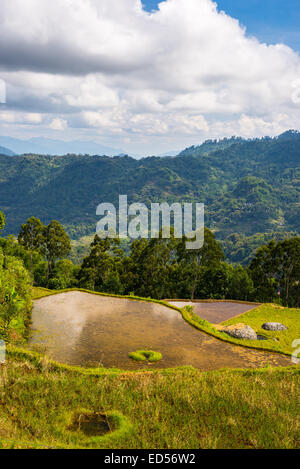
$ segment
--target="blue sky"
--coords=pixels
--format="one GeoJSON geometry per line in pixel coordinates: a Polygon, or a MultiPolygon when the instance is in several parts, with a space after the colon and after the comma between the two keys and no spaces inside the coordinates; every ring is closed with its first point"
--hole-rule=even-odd
{"type": "MultiPolygon", "coordinates": [[[[214,0],[218,5],[220,10],[223,10],[231,16],[239,19],[241,23],[247,27],[248,34],[256,36],[259,40],[269,43],[275,43],[282,42],[288,45],[300,53],[300,4],[299,0],[214,0]]],[[[159,2],[156,0],[143,0],[146,9],[149,11],[156,9],[159,2]]]]}
{"type": "MultiPolygon", "coordinates": [[[[88,140],[131,154],[160,154],[198,144],[209,138],[221,138],[235,135],[250,137],[275,136],[289,129],[300,129],[300,0],[217,0],[218,10],[211,0],[166,0],[165,8],[151,15],[141,10],[141,4],[135,0],[34,0],[0,0],[0,84],[6,88],[7,102],[0,104],[0,135],[25,139],[44,137],[60,140],[88,140]]],[[[159,0],[143,0],[149,12],[157,6],[159,0]]]]}

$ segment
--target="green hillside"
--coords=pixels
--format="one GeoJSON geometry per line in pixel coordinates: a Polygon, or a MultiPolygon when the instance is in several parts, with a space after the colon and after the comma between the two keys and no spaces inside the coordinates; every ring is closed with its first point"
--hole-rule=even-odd
{"type": "MultiPolygon", "coordinates": [[[[117,205],[119,194],[127,194],[130,202],[144,202],[148,205],[152,202],[202,202],[206,204],[206,225],[217,233],[217,237],[222,240],[235,233],[242,238],[272,233],[278,238],[300,232],[300,133],[290,131],[274,139],[268,138],[257,140],[228,139],[220,142],[207,142],[199,147],[191,147],[176,157],[157,158],[151,157],[138,160],[128,157],[85,156],[81,155],[51,156],[27,155],[15,158],[0,155],[0,206],[7,216],[6,234],[18,232],[21,224],[33,214],[46,222],[56,218],[63,223],[74,240],[93,233],[97,222],[96,207],[100,202],[111,202],[117,205]]],[[[230,242],[225,242],[226,253],[231,257],[230,242]]],[[[237,261],[245,261],[243,256],[237,261]]]]}

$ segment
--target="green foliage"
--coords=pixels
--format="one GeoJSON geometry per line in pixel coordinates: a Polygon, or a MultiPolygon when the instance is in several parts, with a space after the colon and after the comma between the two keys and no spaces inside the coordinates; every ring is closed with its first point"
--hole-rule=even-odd
{"type": "Polygon", "coordinates": [[[3,212],[0,211],[0,235],[3,230],[5,226],[6,222],[5,216],[3,212]]]}
{"type": "Polygon", "coordinates": [[[163,357],[161,353],[153,351],[145,350],[138,350],[138,351],[130,353],[129,356],[132,359],[136,361],[146,361],[152,363],[160,361],[163,357]]]}
{"type": "MultiPolygon", "coordinates": [[[[52,275],[52,286],[59,287],[73,286],[75,283],[70,281],[70,272],[68,272],[66,280],[63,280],[64,273],[58,274],[56,280],[54,280],[53,271],[56,260],[66,257],[71,252],[71,244],[68,236],[64,229],[58,221],[53,220],[45,227],[40,220],[34,217],[27,219],[27,223],[22,225],[18,238],[18,243],[26,249],[30,254],[30,270],[34,277],[37,284],[47,286],[52,275]],[[38,252],[40,255],[38,265],[34,264],[34,255],[38,252]],[[41,256],[46,260],[47,264],[41,262],[41,256]]],[[[67,271],[67,265],[70,271],[70,264],[64,264],[67,271]]]]}
{"type": "Polygon", "coordinates": [[[22,224],[20,232],[18,236],[18,240],[19,244],[25,247],[28,251],[32,251],[39,250],[42,244],[43,240],[43,224],[38,218],[32,217],[28,219],[26,224],[22,224]]]}
{"type": "Polygon", "coordinates": [[[274,300],[280,293],[280,298],[286,306],[300,306],[300,289],[299,285],[300,277],[300,237],[296,237],[288,240],[278,242],[272,241],[267,245],[260,248],[257,252],[255,257],[250,264],[249,271],[254,283],[255,293],[260,301],[269,302],[274,300]]]}
{"type": "Polygon", "coordinates": [[[228,260],[235,264],[241,264],[245,266],[249,265],[252,260],[255,256],[258,249],[273,240],[278,241],[298,236],[296,232],[275,231],[264,233],[257,233],[250,236],[246,236],[240,233],[230,233],[221,244],[228,260]]]}
{"type": "Polygon", "coordinates": [[[252,280],[247,271],[241,266],[234,267],[224,262],[220,262],[217,266],[210,266],[200,269],[198,282],[196,290],[196,297],[203,299],[228,299],[245,301],[252,300],[254,289],[252,280]]]}
{"type": "Polygon", "coordinates": [[[30,269],[32,274],[33,270],[33,255],[34,251],[40,251],[43,244],[43,230],[44,228],[42,222],[38,218],[32,217],[28,219],[26,224],[22,224],[20,232],[18,236],[18,241],[20,245],[30,252],[31,258],[31,264],[30,269]]]}
{"type": "Polygon", "coordinates": [[[90,254],[84,259],[78,274],[79,285],[83,288],[110,293],[122,293],[123,287],[121,282],[119,273],[122,269],[122,262],[123,252],[118,247],[120,243],[119,239],[106,239],[102,240],[98,235],[96,235],[92,244],[90,254]]]}
{"type": "MultiPolygon", "coordinates": [[[[38,220],[32,217],[22,227],[19,237],[19,253],[13,238],[0,241],[7,251],[21,257],[28,266],[28,251],[30,255],[30,269],[38,285],[58,290],[77,286],[95,291],[117,294],[129,294],[134,291],[138,296],[156,298],[217,299],[252,300],[266,302],[281,300],[283,304],[296,307],[300,305],[300,237],[294,237],[277,243],[273,240],[258,250],[248,270],[240,265],[233,266],[224,262],[225,256],[221,246],[211,231],[205,228],[203,248],[196,250],[186,250],[186,238],[176,239],[172,230],[170,239],[162,239],[162,233],[156,239],[138,239],[131,243],[129,253],[125,254],[119,239],[101,239],[97,234],[91,245],[90,255],[85,257],[81,266],[75,267],[71,260],[62,260],[55,266],[56,258],[62,258],[68,255],[71,249],[69,237],[57,221],[53,221],[46,227],[38,220]],[[43,254],[47,264],[41,260],[43,254]],[[276,295],[279,290],[280,298],[276,295]]],[[[245,184],[251,192],[256,183],[255,178],[248,177],[245,184]]],[[[232,244],[240,238],[234,234],[228,238],[232,244]]]]}
{"type": "Polygon", "coordinates": [[[57,290],[61,290],[74,287],[77,285],[77,277],[80,267],[73,265],[72,260],[64,259],[57,262],[51,274],[51,278],[49,279],[48,286],[50,289],[57,290]]]}
{"type": "Polygon", "coordinates": [[[220,245],[216,240],[214,234],[205,227],[204,234],[204,243],[203,248],[191,250],[186,249],[186,243],[187,239],[184,237],[183,239],[178,241],[177,249],[178,261],[178,271],[177,276],[182,278],[180,282],[183,289],[182,293],[178,292],[183,299],[185,297],[194,299],[197,294],[197,289],[199,285],[199,280],[204,271],[208,269],[216,269],[225,258],[224,254],[220,245]]]}
{"type": "Polygon", "coordinates": [[[236,300],[249,301],[247,300],[253,299],[254,293],[254,288],[253,281],[247,270],[240,265],[239,265],[234,268],[231,265],[231,275],[229,287],[229,294],[231,299],[236,300]]]}
{"type": "Polygon", "coordinates": [[[11,235],[6,238],[0,238],[0,246],[3,252],[6,256],[15,257],[21,260],[28,271],[32,272],[33,276],[35,275],[35,270],[43,259],[42,255],[36,251],[30,252],[25,247],[18,243],[17,239],[11,235]]]}
{"type": "Polygon", "coordinates": [[[48,275],[52,271],[55,265],[55,261],[64,257],[68,255],[71,250],[70,240],[67,234],[64,229],[58,221],[54,220],[43,229],[42,241],[40,249],[43,254],[48,262],[48,275]]]}
{"type": "Polygon", "coordinates": [[[170,239],[141,239],[133,241],[128,255],[121,249],[117,240],[101,240],[97,235],[91,246],[90,255],[85,258],[78,273],[78,285],[83,288],[110,293],[128,295],[132,292],[141,297],[149,297],[158,299],[167,298],[183,298],[190,299],[196,297],[204,299],[214,298],[219,299],[229,299],[250,300],[254,293],[253,283],[247,271],[241,266],[232,267],[224,262],[224,254],[213,233],[205,228],[204,245],[200,250],[186,250],[186,239],[175,239],[172,234],[170,239]]]}
{"type": "MultiPolygon", "coordinates": [[[[138,202],[149,204],[153,202],[202,202],[206,204],[206,226],[216,232],[219,240],[223,240],[234,232],[249,237],[258,233],[283,232],[300,232],[300,210],[299,195],[300,187],[299,148],[300,134],[288,133],[278,138],[247,141],[239,139],[229,139],[218,142],[205,142],[204,146],[187,149],[177,158],[145,158],[138,161],[128,157],[116,158],[77,155],[58,157],[31,155],[8,159],[0,156],[0,199],[7,212],[7,233],[17,233],[25,217],[30,217],[33,213],[45,223],[54,218],[60,221],[73,239],[92,234],[96,226],[95,207],[104,200],[117,205],[119,193],[128,194],[129,203],[138,202]]],[[[244,263],[244,258],[239,257],[235,262],[244,263]]],[[[232,254],[227,249],[227,256],[232,254]]]]}
{"type": "Polygon", "coordinates": [[[0,336],[9,342],[10,336],[13,326],[24,336],[26,333],[26,326],[28,325],[31,308],[31,281],[30,276],[20,260],[13,257],[4,256],[2,250],[0,250],[0,336]]]}

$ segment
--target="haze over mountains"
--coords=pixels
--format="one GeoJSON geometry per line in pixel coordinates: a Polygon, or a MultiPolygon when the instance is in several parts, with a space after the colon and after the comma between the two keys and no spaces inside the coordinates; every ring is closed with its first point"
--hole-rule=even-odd
{"type": "MultiPolygon", "coordinates": [[[[68,154],[79,155],[119,156],[130,156],[134,158],[142,158],[141,156],[127,153],[119,149],[114,149],[92,141],[79,141],[81,140],[71,141],[58,140],[41,137],[37,137],[25,140],[4,136],[0,136],[0,154],[11,156],[16,155],[32,154],[39,155],[63,156],[68,154]]],[[[197,146],[192,146],[182,151],[178,150],[166,152],[157,155],[151,154],[147,156],[168,157],[181,156],[194,153],[200,154],[207,154],[217,150],[221,150],[229,147],[233,144],[255,141],[260,141],[264,139],[247,139],[240,137],[233,137],[215,140],[207,140],[197,146]]],[[[298,138],[299,132],[294,130],[290,130],[275,138],[281,140],[285,138],[298,138]]],[[[265,137],[265,139],[270,140],[270,137],[265,137]]]]}
{"type": "MultiPolygon", "coordinates": [[[[0,154],[11,156],[15,155],[32,154],[59,156],[70,154],[81,154],[115,156],[124,156],[129,154],[120,149],[117,149],[105,146],[96,142],[90,141],[82,141],[78,140],[72,141],[67,141],[49,138],[37,137],[25,140],[6,136],[0,136],[0,154]]],[[[175,156],[179,154],[180,150],[172,151],[157,155],[162,157],[169,156],[175,156]]],[[[135,158],[141,158],[141,156],[134,154],[129,155],[135,158]]]]}
{"type": "Polygon", "coordinates": [[[5,147],[0,146],[0,155],[13,156],[16,154],[9,149],[5,147]]]}
{"type": "Polygon", "coordinates": [[[56,140],[47,138],[37,137],[26,140],[19,139],[11,137],[0,136],[0,145],[9,148],[13,152],[20,155],[30,153],[34,154],[55,155],[59,156],[69,154],[93,154],[112,156],[118,155],[124,152],[120,149],[115,149],[90,141],[82,141],[78,140],[74,141],[70,141],[56,140]]]}

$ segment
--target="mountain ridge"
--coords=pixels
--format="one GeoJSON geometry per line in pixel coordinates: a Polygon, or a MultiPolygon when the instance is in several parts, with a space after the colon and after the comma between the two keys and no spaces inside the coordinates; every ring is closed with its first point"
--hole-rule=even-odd
{"type": "Polygon", "coordinates": [[[55,156],[62,156],[68,154],[95,154],[111,156],[119,155],[124,152],[120,149],[114,149],[92,141],[80,141],[82,140],[69,141],[39,137],[34,137],[30,139],[24,140],[11,137],[0,136],[0,145],[6,146],[12,149],[12,151],[19,155],[30,154],[39,154],[55,156]]]}
{"type": "Polygon", "coordinates": [[[39,217],[44,223],[56,218],[64,224],[73,239],[94,233],[97,221],[96,208],[102,202],[114,203],[117,208],[120,194],[127,194],[129,203],[142,202],[148,206],[155,202],[197,202],[206,204],[206,226],[216,232],[217,239],[224,240],[233,233],[249,238],[259,233],[300,233],[300,133],[290,133],[280,137],[239,142],[210,153],[204,153],[193,148],[192,154],[185,153],[179,157],[149,157],[138,160],[128,156],[114,157],[92,155],[54,156],[27,155],[16,158],[0,156],[0,208],[7,214],[7,233],[18,233],[21,224],[32,215],[39,217]]]}
{"type": "Polygon", "coordinates": [[[11,156],[16,156],[16,154],[14,152],[7,148],[2,146],[0,146],[0,155],[11,156]]]}

